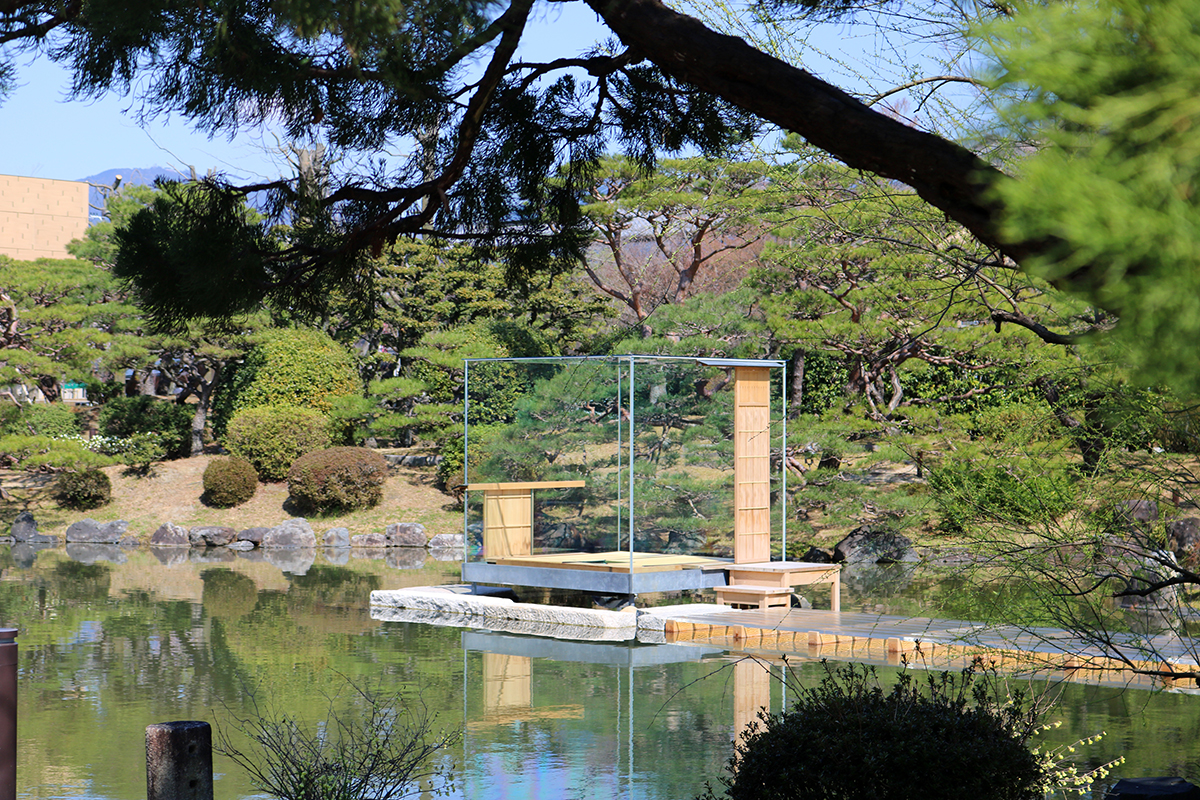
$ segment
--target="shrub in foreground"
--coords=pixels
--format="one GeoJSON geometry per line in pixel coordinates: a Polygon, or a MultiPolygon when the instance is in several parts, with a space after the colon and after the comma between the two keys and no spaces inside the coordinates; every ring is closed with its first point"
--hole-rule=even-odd
{"type": "Polygon", "coordinates": [[[375,800],[400,800],[417,795],[414,786],[434,797],[448,792],[453,784],[453,763],[449,756],[461,742],[461,731],[438,729],[435,717],[419,699],[398,694],[379,694],[370,687],[350,684],[350,701],[332,695],[323,718],[318,712],[316,721],[255,702],[253,715],[218,727],[215,751],[240,765],[258,791],[281,800],[352,800],[369,797],[375,800]]]}
{"type": "Polygon", "coordinates": [[[222,508],[237,506],[251,499],[255,494],[258,483],[258,474],[250,463],[241,457],[214,458],[206,468],[203,474],[204,499],[208,504],[222,508]]]}
{"type": "MultiPolygon", "coordinates": [[[[1040,800],[1051,778],[1044,762],[1026,744],[1037,729],[1035,715],[1025,712],[1020,697],[1014,702],[989,675],[973,672],[929,674],[920,682],[906,671],[888,692],[879,686],[874,670],[852,665],[838,669],[827,666],[827,676],[815,687],[802,689],[792,710],[780,715],[762,715],[762,723],[745,731],[729,766],[730,776],[721,780],[729,800],[1040,800]]],[[[716,800],[711,786],[700,800],[716,800]]]]}
{"type": "Polygon", "coordinates": [[[380,454],[367,448],[349,447],[335,447],[309,453],[296,460],[288,474],[288,487],[291,498],[301,508],[312,511],[341,510],[355,510],[376,505],[382,500],[383,486],[387,477],[387,463],[380,454]]]}
{"type": "Polygon", "coordinates": [[[263,481],[281,481],[287,477],[289,469],[295,460],[306,453],[326,448],[331,444],[328,420],[321,413],[311,409],[292,406],[258,406],[238,411],[230,420],[222,443],[232,455],[248,460],[263,481]]]}
{"type": "Polygon", "coordinates": [[[97,469],[87,469],[82,471],[62,473],[57,480],[54,491],[54,498],[61,507],[77,510],[90,510],[103,506],[111,500],[112,489],[111,482],[107,474],[97,469]]]}

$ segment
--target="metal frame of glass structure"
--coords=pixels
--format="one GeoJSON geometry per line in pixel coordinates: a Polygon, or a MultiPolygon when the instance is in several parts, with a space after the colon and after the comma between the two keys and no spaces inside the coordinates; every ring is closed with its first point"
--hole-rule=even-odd
{"type": "MultiPolygon", "coordinates": [[[[491,563],[470,560],[470,547],[464,547],[463,578],[466,582],[581,590],[599,594],[633,596],[640,593],[721,587],[727,585],[727,575],[717,558],[709,567],[663,571],[640,571],[635,569],[635,543],[637,524],[636,485],[634,479],[636,417],[637,364],[642,363],[674,363],[733,369],[742,368],[779,369],[787,363],[781,360],[737,359],[641,355],[602,356],[527,358],[472,358],[464,360],[463,419],[464,428],[463,483],[470,487],[470,372],[472,364],[495,363],[533,364],[609,363],[615,367],[617,406],[627,414],[627,423],[621,424],[621,414],[617,415],[618,470],[627,468],[629,476],[624,496],[618,494],[617,509],[625,508],[626,544],[629,555],[629,572],[611,572],[491,563]]],[[[787,476],[785,460],[781,460],[781,552],[786,553],[787,476]]],[[[780,391],[781,444],[786,443],[787,429],[786,391],[780,391]]],[[[469,542],[468,530],[469,520],[468,504],[464,496],[463,542],[469,542]]],[[[618,521],[618,549],[622,549],[621,526],[618,521]]]]}

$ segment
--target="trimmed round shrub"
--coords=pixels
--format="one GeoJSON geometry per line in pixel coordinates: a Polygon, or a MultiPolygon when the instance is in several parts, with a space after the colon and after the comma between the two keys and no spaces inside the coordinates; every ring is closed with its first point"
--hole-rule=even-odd
{"type": "Polygon", "coordinates": [[[328,418],[313,409],[288,406],[259,406],[238,411],[229,422],[223,442],[230,454],[244,459],[250,463],[263,481],[281,481],[287,478],[288,470],[297,458],[307,453],[329,447],[331,441],[328,418]]]}
{"type": "Polygon", "coordinates": [[[288,489],[292,500],[302,509],[320,512],[330,510],[354,510],[375,506],[381,501],[388,470],[386,460],[378,453],[367,448],[351,447],[336,447],[309,453],[296,460],[288,474],[288,489]]]}
{"type": "Polygon", "coordinates": [[[54,491],[54,498],[61,507],[77,510],[89,510],[103,506],[111,500],[112,489],[111,482],[107,474],[97,469],[88,469],[83,471],[62,473],[57,480],[54,491]]]}
{"type": "Polygon", "coordinates": [[[214,458],[206,468],[203,475],[204,499],[208,504],[222,508],[237,506],[251,499],[255,494],[258,483],[258,474],[249,461],[241,458],[214,458]]]}
{"type": "Polygon", "coordinates": [[[158,434],[167,459],[175,459],[190,455],[191,443],[191,427],[196,407],[160,400],[150,396],[112,398],[104,405],[99,414],[99,427],[102,434],[131,440],[138,434],[158,434]]]}

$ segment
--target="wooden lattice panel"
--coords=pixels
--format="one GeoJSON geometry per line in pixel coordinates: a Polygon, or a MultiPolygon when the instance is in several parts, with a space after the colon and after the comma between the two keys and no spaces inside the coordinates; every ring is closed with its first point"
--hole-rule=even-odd
{"type": "Polygon", "coordinates": [[[527,489],[507,489],[486,492],[484,502],[484,523],[483,540],[484,552],[488,558],[519,556],[532,554],[532,534],[533,508],[532,491],[527,489]]]}
{"type": "Polygon", "coordinates": [[[769,369],[764,367],[736,367],[735,372],[734,444],[734,563],[770,561],[770,396],[769,369]]]}

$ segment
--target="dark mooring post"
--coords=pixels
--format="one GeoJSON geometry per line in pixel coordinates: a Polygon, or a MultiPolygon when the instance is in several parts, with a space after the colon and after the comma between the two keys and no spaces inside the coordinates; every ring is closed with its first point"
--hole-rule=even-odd
{"type": "Polygon", "coordinates": [[[0,628],[0,798],[16,798],[17,737],[18,647],[16,640],[18,628],[0,628]]]}
{"type": "Polygon", "coordinates": [[[212,745],[211,729],[208,723],[200,721],[179,721],[148,725],[146,729],[147,800],[213,800],[212,745]]]}

